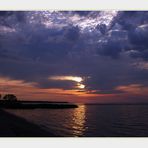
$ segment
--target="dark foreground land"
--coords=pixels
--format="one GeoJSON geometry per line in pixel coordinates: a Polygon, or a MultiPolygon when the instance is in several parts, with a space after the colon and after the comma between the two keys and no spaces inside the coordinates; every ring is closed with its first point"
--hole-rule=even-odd
{"type": "Polygon", "coordinates": [[[6,112],[2,110],[0,110],[0,137],[56,137],[55,135],[42,129],[38,126],[25,120],[26,119],[21,118],[6,112]]]}
{"type": "Polygon", "coordinates": [[[29,109],[42,108],[55,109],[59,109],[74,108],[78,107],[77,105],[68,103],[69,102],[56,102],[38,101],[8,101],[0,100],[0,133],[0,137],[58,137],[53,134],[45,130],[34,124],[29,122],[24,119],[11,114],[6,112],[2,110],[1,109],[29,109]]]}

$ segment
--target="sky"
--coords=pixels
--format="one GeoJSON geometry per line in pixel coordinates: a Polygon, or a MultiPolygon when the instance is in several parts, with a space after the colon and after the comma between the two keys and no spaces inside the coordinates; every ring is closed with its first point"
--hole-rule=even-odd
{"type": "Polygon", "coordinates": [[[14,94],[21,100],[38,100],[61,101],[92,103],[123,103],[128,102],[132,103],[143,102],[148,102],[148,19],[148,11],[0,11],[0,93],[4,95],[9,93],[14,94]]]}

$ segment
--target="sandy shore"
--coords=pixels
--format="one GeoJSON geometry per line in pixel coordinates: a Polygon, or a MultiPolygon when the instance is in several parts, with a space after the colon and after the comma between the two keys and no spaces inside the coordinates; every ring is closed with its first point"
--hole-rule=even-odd
{"type": "Polygon", "coordinates": [[[0,137],[55,137],[55,135],[46,131],[38,126],[25,120],[26,119],[21,118],[6,112],[2,110],[0,110],[0,137]]]}

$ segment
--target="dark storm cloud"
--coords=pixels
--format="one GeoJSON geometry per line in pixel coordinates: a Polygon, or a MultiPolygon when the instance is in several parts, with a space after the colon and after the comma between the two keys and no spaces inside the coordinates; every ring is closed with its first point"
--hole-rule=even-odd
{"type": "Polygon", "coordinates": [[[107,41],[107,43],[103,43],[101,46],[100,48],[99,46],[98,53],[98,54],[112,57],[113,58],[118,58],[122,48],[121,49],[121,45],[116,43],[115,41],[107,41]]]}
{"type": "Polygon", "coordinates": [[[97,28],[103,35],[107,32],[107,28],[105,24],[100,24],[96,26],[96,30],[97,28]]]}
{"type": "Polygon", "coordinates": [[[11,11],[0,11],[0,16],[8,16],[13,14],[13,12],[11,11]]]}
{"type": "Polygon", "coordinates": [[[87,16],[91,13],[93,12],[91,11],[60,11],[61,13],[68,14],[72,14],[70,15],[74,14],[72,15],[76,14],[80,16],[87,16]]]}
{"type": "MultiPolygon", "coordinates": [[[[0,70],[1,75],[9,77],[13,79],[22,79],[25,81],[29,81],[38,82],[39,86],[44,88],[49,87],[54,87],[66,89],[72,89],[74,85],[73,82],[49,82],[48,77],[51,75],[55,75],[59,73],[62,74],[71,73],[67,71],[69,70],[65,70],[63,61],[66,57],[66,56],[73,47],[79,37],[79,28],[71,25],[67,27],[60,29],[53,29],[47,28],[41,24],[34,25],[28,24],[23,25],[18,27],[20,28],[15,28],[17,32],[7,32],[7,34],[3,34],[1,39],[2,43],[2,47],[0,49],[0,53],[1,61],[0,59],[1,67],[1,72],[0,70]],[[10,73],[11,70],[14,73],[10,73]]],[[[18,20],[16,24],[20,23],[18,20]]],[[[7,17],[4,19],[7,21],[7,17]]]]}
{"type": "Polygon", "coordinates": [[[75,11],[73,12],[81,16],[87,16],[93,11],[75,11]]]}
{"type": "Polygon", "coordinates": [[[100,11],[59,11],[62,13],[72,15],[79,15],[81,17],[97,17],[100,13],[100,11]]]}
{"type": "Polygon", "coordinates": [[[145,60],[148,60],[148,41],[147,43],[148,39],[148,28],[147,24],[145,25],[141,25],[136,28],[133,31],[129,32],[129,37],[130,43],[131,43],[133,48],[135,51],[131,53],[131,56],[137,58],[141,58],[145,60]]]}
{"type": "Polygon", "coordinates": [[[147,57],[148,41],[147,43],[148,37],[148,12],[142,11],[128,11],[124,12],[118,12],[117,16],[115,17],[107,28],[105,24],[100,24],[95,28],[98,30],[102,33],[103,37],[100,37],[99,40],[98,46],[97,53],[101,55],[109,56],[113,58],[117,58],[120,56],[121,52],[124,52],[129,51],[130,56],[134,58],[140,58],[144,60],[147,60],[148,55],[147,57]]]}
{"type": "Polygon", "coordinates": [[[59,88],[65,90],[71,90],[76,88],[76,82],[70,81],[55,81],[51,80],[47,81],[47,79],[41,79],[41,80],[37,82],[40,84],[39,87],[44,88],[59,88]]]}
{"type": "Polygon", "coordinates": [[[25,23],[26,19],[26,13],[22,11],[0,11],[0,25],[3,25],[11,28],[12,27],[16,25],[16,23],[19,23],[17,22],[21,23],[25,23]]]}
{"type": "Polygon", "coordinates": [[[78,40],[80,31],[79,27],[77,26],[75,27],[73,26],[68,29],[66,29],[66,31],[65,35],[67,39],[73,41],[78,40]]]}
{"type": "Polygon", "coordinates": [[[47,88],[54,88],[73,89],[75,85],[75,82],[65,81],[52,81],[48,79],[49,76],[60,75],[67,75],[80,76],[86,78],[83,83],[86,85],[86,90],[91,93],[121,93],[121,91],[114,89],[118,86],[134,84],[138,83],[147,86],[148,76],[147,78],[148,73],[147,69],[140,69],[133,66],[133,63],[139,62],[139,59],[148,60],[148,29],[147,25],[148,21],[147,16],[148,16],[148,12],[119,12],[108,25],[104,22],[100,23],[101,21],[96,22],[96,26],[92,29],[92,25],[90,21],[90,16],[91,19],[101,16],[100,12],[84,11],[70,11],[68,12],[54,12],[49,14],[48,18],[45,14],[44,18],[40,13],[35,18],[36,12],[0,12],[0,18],[2,23],[0,23],[0,63],[1,67],[0,74],[2,76],[7,76],[13,79],[23,80],[29,82],[37,82],[38,87],[47,88]],[[75,16],[78,20],[83,18],[84,24],[79,21],[71,22],[71,16],[75,16]],[[89,25],[89,27],[85,27],[85,25],[89,25]]]}
{"type": "Polygon", "coordinates": [[[144,48],[148,47],[148,43],[147,42],[148,38],[147,34],[148,36],[148,24],[144,25],[143,25],[136,27],[134,31],[133,32],[129,32],[129,38],[132,44],[136,46],[138,46],[138,45],[142,47],[143,45],[143,48],[146,47],[144,48]]]}
{"type": "Polygon", "coordinates": [[[98,54],[106,56],[109,56],[115,59],[118,58],[119,58],[121,52],[127,49],[125,48],[128,48],[129,44],[128,40],[128,36],[127,32],[126,32],[122,30],[111,30],[106,33],[106,35],[102,38],[100,38],[98,45],[97,52],[98,54]]]}
{"type": "Polygon", "coordinates": [[[119,24],[121,26],[121,30],[125,30],[128,34],[128,37],[129,47],[127,48],[124,49],[127,50],[131,51],[131,57],[138,58],[142,58],[143,60],[147,60],[147,56],[148,42],[147,44],[148,36],[148,12],[146,11],[129,11],[125,12],[119,12],[117,16],[116,16],[112,22],[111,28],[117,24],[119,24]]]}
{"type": "Polygon", "coordinates": [[[123,30],[131,30],[135,29],[138,25],[147,23],[148,21],[148,12],[146,11],[119,11],[117,15],[113,20],[111,24],[111,28],[112,27],[116,24],[117,24],[121,25],[123,30]]]}
{"type": "Polygon", "coordinates": [[[70,26],[72,27],[65,28],[62,30],[58,30],[42,28],[41,26],[40,31],[38,27],[38,31],[33,31],[31,35],[29,35],[29,42],[32,44],[28,44],[24,45],[24,49],[23,54],[27,56],[28,57],[32,58],[35,60],[47,61],[52,62],[56,62],[56,60],[59,60],[65,58],[67,55],[72,49],[79,37],[79,31],[78,27],[76,27],[70,26]]]}

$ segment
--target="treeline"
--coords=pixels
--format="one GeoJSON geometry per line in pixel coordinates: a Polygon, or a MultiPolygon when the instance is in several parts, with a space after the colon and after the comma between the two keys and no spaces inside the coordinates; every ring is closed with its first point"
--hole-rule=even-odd
{"type": "Polygon", "coordinates": [[[0,96],[0,100],[9,101],[17,101],[17,97],[13,94],[7,94],[2,97],[1,93],[0,96]]]}

